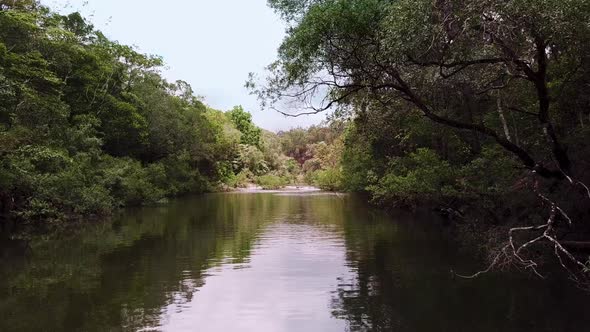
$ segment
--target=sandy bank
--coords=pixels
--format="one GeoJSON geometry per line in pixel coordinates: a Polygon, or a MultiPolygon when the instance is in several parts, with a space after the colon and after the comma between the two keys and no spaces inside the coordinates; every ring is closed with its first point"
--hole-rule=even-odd
{"type": "Polygon", "coordinates": [[[259,186],[255,185],[250,185],[245,188],[239,188],[235,190],[235,192],[250,193],[312,193],[321,192],[321,189],[311,186],[304,186],[306,185],[298,186],[286,186],[285,188],[274,190],[266,190],[259,186]]]}

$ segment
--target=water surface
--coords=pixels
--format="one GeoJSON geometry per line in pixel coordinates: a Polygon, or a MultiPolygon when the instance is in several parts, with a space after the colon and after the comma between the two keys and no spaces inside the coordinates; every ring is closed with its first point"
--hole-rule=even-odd
{"type": "Polygon", "coordinates": [[[460,250],[437,219],[428,215],[389,216],[371,208],[353,196],[316,193],[227,193],[180,199],[167,205],[126,211],[112,221],[90,225],[74,233],[56,234],[25,243],[4,241],[1,246],[0,289],[0,331],[406,331],[586,331],[590,324],[587,308],[589,298],[561,282],[530,279],[518,274],[494,274],[473,280],[455,279],[450,269],[469,272],[480,266],[467,249],[460,250]]]}

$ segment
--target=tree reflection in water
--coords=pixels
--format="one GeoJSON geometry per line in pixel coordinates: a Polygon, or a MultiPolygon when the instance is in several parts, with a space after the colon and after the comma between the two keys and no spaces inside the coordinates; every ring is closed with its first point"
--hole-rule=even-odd
{"type": "MultiPolygon", "coordinates": [[[[283,306],[299,313],[324,310],[329,320],[313,321],[313,317],[307,317],[305,329],[328,331],[347,325],[350,331],[584,331],[590,324],[590,316],[584,311],[588,298],[558,282],[532,280],[517,274],[488,275],[474,280],[453,279],[450,269],[475,270],[479,261],[457,250],[434,217],[424,215],[386,216],[351,196],[329,195],[214,194],[175,201],[167,205],[125,211],[111,222],[95,223],[73,233],[65,232],[35,239],[26,253],[6,252],[0,267],[0,331],[129,331],[166,329],[166,323],[199,305],[214,305],[221,309],[225,304],[215,292],[232,292],[221,281],[243,282],[250,290],[248,297],[242,299],[244,308],[259,300],[255,291],[274,284],[272,271],[298,279],[287,284],[290,288],[272,290],[283,306]],[[296,303],[297,286],[311,299],[309,303],[296,303]],[[307,243],[318,244],[299,259],[294,256],[307,243]],[[254,262],[262,253],[278,253],[267,257],[263,265],[254,262]],[[334,256],[325,265],[327,253],[316,248],[328,248],[334,256]],[[217,280],[218,288],[208,288],[214,277],[226,277],[217,280]],[[204,297],[206,289],[214,296],[204,297]],[[201,303],[199,299],[218,302],[201,303]]],[[[193,317],[199,330],[208,330],[208,317],[193,317]]],[[[305,328],[285,321],[280,330],[297,331],[305,328]]],[[[268,331],[261,322],[259,331],[268,331]]],[[[273,317],[279,324],[283,317],[273,317]]]]}

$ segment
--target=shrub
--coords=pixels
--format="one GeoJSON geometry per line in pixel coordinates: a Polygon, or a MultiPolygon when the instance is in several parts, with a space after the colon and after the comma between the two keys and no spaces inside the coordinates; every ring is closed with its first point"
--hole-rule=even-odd
{"type": "Polygon", "coordinates": [[[455,175],[449,163],[439,158],[435,152],[429,149],[421,148],[405,157],[393,159],[388,165],[388,169],[384,176],[375,183],[366,187],[372,196],[374,202],[380,204],[387,204],[391,203],[395,205],[414,206],[418,205],[420,201],[438,201],[447,196],[451,196],[456,194],[456,190],[453,186],[455,183],[455,175]]]}
{"type": "Polygon", "coordinates": [[[198,193],[210,190],[210,182],[200,173],[198,169],[191,167],[190,155],[183,151],[182,153],[165,159],[162,162],[150,165],[150,167],[155,167],[154,171],[161,166],[163,173],[159,172],[152,173],[150,177],[157,186],[165,190],[167,196],[173,196],[191,193],[198,193]]]}
{"type": "Polygon", "coordinates": [[[98,215],[107,214],[112,210],[114,201],[109,191],[100,180],[92,163],[92,158],[85,154],[79,154],[70,158],[66,152],[46,147],[38,146],[33,148],[26,147],[9,156],[2,164],[2,173],[6,175],[5,188],[10,191],[16,204],[13,215],[25,221],[56,221],[65,219],[72,216],[93,214],[98,215]]]}
{"type": "Polygon", "coordinates": [[[329,168],[324,170],[320,170],[313,173],[312,178],[312,183],[322,189],[330,191],[335,191],[342,190],[342,171],[338,168],[329,168]]]}
{"type": "Polygon", "coordinates": [[[154,179],[150,179],[149,172],[142,166],[140,162],[129,158],[116,158],[108,157],[104,171],[104,180],[105,187],[109,189],[118,204],[122,206],[148,204],[157,202],[166,197],[166,191],[153,183],[154,179]]]}
{"type": "Polygon", "coordinates": [[[25,205],[15,213],[16,216],[25,220],[37,222],[42,220],[47,221],[62,220],[64,216],[54,204],[50,201],[45,200],[38,198],[32,198],[27,201],[25,205]]]}
{"type": "Polygon", "coordinates": [[[268,173],[269,169],[268,165],[264,159],[264,155],[262,151],[255,146],[240,144],[238,154],[234,162],[235,169],[240,171],[247,168],[252,172],[257,175],[262,175],[268,173]]]}
{"type": "Polygon", "coordinates": [[[256,178],[256,184],[260,186],[264,189],[267,190],[271,190],[280,189],[284,187],[289,184],[289,183],[288,179],[272,174],[266,174],[268,175],[263,175],[256,178]]]}
{"type": "Polygon", "coordinates": [[[231,174],[233,175],[231,177],[227,179],[226,183],[228,187],[233,188],[244,188],[250,183],[253,181],[254,175],[248,170],[250,169],[244,169],[236,175],[231,174]]]}
{"type": "Polygon", "coordinates": [[[107,188],[99,184],[95,184],[90,186],[82,188],[79,196],[80,200],[79,204],[76,205],[74,209],[77,214],[86,215],[90,214],[95,215],[105,215],[110,213],[114,207],[114,200],[107,188]]]}

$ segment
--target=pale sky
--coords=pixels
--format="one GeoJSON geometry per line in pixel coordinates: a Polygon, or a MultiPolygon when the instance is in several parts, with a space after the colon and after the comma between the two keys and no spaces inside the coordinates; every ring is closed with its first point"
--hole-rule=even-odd
{"type": "Polygon", "coordinates": [[[325,119],[325,115],[319,115],[296,118],[288,118],[272,110],[262,111],[255,96],[251,96],[244,87],[249,71],[264,75],[264,67],[276,59],[276,51],[284,36],[285,26],[278,16],[266,4],[266,0],[169,0],[165,1],[143,0],[40,0],[44,4],[63,13],[79,11],[107,36],[124,44],[135,45],[140,52],[163,56],[167,68],[163,70],[164,77],[171,81],[181,79],[191,84],[196,94],[204,97],[207,104],[216,109],[227,110],[236,105],[241,105],[253,114],[254,122],[263,128],[274,131],[318,123],[325,119]]]}

